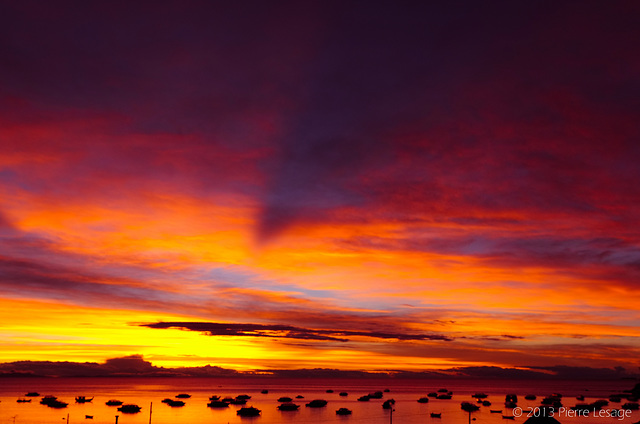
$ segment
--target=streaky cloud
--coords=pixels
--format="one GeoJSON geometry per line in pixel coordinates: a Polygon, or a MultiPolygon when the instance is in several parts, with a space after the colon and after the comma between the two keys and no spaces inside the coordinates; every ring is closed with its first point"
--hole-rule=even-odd
{"type": "Polygon", "coordinates": [[[367,331],[313,329],[284,325],[250,324],[206,322],[158,322],[137,324],[144,327],[159,329],[168,329],[175,328],[206,333],[211,336],[230,336],[253,337],[262,337],[284,339],[319,340],[342,342],[349,342],[348,337],[367,337],[377,339],[393,339],[405,341],[423,341],[427,340],[442,341],[453,341],[452,337],[436,334],[419,334],[367,331]]]}

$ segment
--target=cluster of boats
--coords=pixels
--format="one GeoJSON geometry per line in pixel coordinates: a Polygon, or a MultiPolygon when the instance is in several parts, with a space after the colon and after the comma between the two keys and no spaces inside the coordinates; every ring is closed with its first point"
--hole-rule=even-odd
{"type": "MultiPolygon", "coordinates": [[[[242,394],[235,397],[222,397],[215,395],[210,397],[207,406],[213,408],[225,408],[231,405],[238,405],[242,406],[237,412],[237,416],[252,417],[259,416],[262,411],[252,406],[244,406],[251,397],[250,395],[242,394]]],[[[620,406],[624,409],[636,410],[640,409],[637,397],[633,394],[626,394],[613,395],[607,400],[598,400],[591,403],[579,403],[570,409],[591,410],[598,411],[612,402],[621,403],[623,398],[629,401],[620,406]]],[[[491,402],[487,401],[488,395],[484,393],[475,393],[471,397],[475,399],[475,403],[465,401],[461,403],[461,409],[470,414],[479,410],[481,406],[490,406],[491,402]]],[[[132,414],[140,412],[142,408],[135,404],[123,404],[121,400],[111,399],[104,403],[108,406],[116,406],[119,412],[132,414]]],[[[541,399],[541,407],[561,408],[563,396],[558,393],[554,393],[541,399]]],[[[297,411],[301,405],[294,403],[293,397],[283,396],[276,400],[280,403],[276,408],[281,411],[297,411]]],[[[418,399],[418,403],[428,403],[430,398],[441,399],[452,399],[453,393],[446,389],[441,389],[418,399]]],[[[68,406],[67,402],[62,401],[55,396],[48,395],[41,398],[40,404],[53,408],[64,408],[68,406]]],[[[161,401],[171,407],[182,407],[186,403],[182,400],[191,398],[190,394],[182,393],[175,396],[175,399],[166,398],[161,401]]],[[[506,409],[517,408],[518,398],[517,394],[506,394],[504,404],[506,409]]],[[[383,391],[376,391],[360,397],[357,401],[366,401],[383,398],[383,391]]],[[[322,399],[314,399],[307,403],[305,407],[316,408],[326,407],[329,401],[322,399]]],[[[16,401],[20,403],[26,403],[31,402],[33,397],[41,396],[36,392],[29,392],[16,401]]],[[[92,402],[95,397],[77,396],[74,402],[82,404],[92,402]]],[[[395,403],[395,399],[386,399],[381,406],[385,409],[392,409],[395,403]]],[[[353,411],[343,407],[336,410],[336,415],[351,415],[353,411]]],[[[536,395],[528,394],[524,397],[527,401],[537,400],[536,395]]],[[[430,412],[430,417],[435,418],[441,418],[441,413],[430,412]]],[[[490,409],[490,413],[502,413],[501,409],[490,409]]],[[[505,419],[514,419],[513,415],[501,415],[505,419]]],[[[339,392],[340,397],[348,396],[348,392],[339,392]]],[[[584,401],[584,396],[577,396],[577,401],[584,401]]],[[[304,396],[298,395],[295,399],[300,400],[304,396]]],[[[263,395],[269,391],[262,390],[263,395]]],[[[328,394],[334,391],[327,390],[328,394]]],[[[94,418],[89,415],[85,418],[94,418]]]]}

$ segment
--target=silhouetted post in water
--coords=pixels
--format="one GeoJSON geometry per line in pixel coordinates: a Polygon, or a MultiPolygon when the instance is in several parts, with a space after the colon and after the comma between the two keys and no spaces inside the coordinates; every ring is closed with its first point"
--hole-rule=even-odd
{"type": "Polygon", "coordinates": [[[115,424],[118,424],[118,419],[119,415],[116,415],[115,418],[115,424]]]}
{"type": "Polygon", "coordinates": [[[152,410],[152,401],[150,404],[150,411],[149,424],[151,424],[152,410]]]}
{"type": "Polygon", "coordinates": [[[392,424],[392,418],[394,409],[392,406],[390,409],[390,424],[392,424]]]}

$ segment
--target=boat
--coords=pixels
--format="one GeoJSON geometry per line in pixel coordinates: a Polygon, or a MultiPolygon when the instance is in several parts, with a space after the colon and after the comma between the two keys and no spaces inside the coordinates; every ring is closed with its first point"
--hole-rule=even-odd
{"type": "Polygon", "coordinates": [[[361,401],[369,401],[371,399],[369,395],[364,395],[360,397],[356,400],[361,401]]]}
{"type": "Polygon", "coordinates": [[[383,396],[383,392],[381,391],[376,391],[374,392],[369,394],[368,396],[373,399],[381,399],[383,396]]]}
{"type": "Polygon", "coordinates": [[[576,395],[576,400],[580,401],[584,401],[585,399],[586,398],[582,395],[578,395],[577,397],[576,395]]]}
{"type": "Polygon", "coordinates": [[[213,400],[207,404],[208,407],[215,408],[225,408],[229,406],[229,403],[219,400],[213,400]]]}
{"type": "Polygon", "coordinates": [[[247,400],[242,398],[236,398],[230,400],[229,403],[233,405],[245,405],[247,402],[247,400]]]}
{"type": "Polygon", "coordinates": [[[485,406],[491,406],[491,402],[487,400],[483,400],[485,401],[482,401],[482,405],[485,406]]]}
{"type": "Polygon", "coordinates": [[[339,396],[344,397],[348,396],[348,393],[346,392],[341,392],[340,391],[339,396]]]}
{"type": "Polygon", "coordinates": [[[25,394],[25,397],[37,397],[41,395],[37,392],[29,392],[25,394]]]}
{"type": "Polygon", "coordinates": [[[505,397],[505,402],[511,402],[516,403],[518,402],[518,398],[516,394],[507,394],[505,397]]]}
{"type": "Polygon", "coordinates": [[[246,394],[243,394],[236,396],[236,399],[243,399],[247,400],[251,399],[251,396],[246,394]]]}
{"type": "Polygon", "coordinates": [[[75,397],[75,402],[78,403],[82,403],[93,402],[91,401],[95,398],[87,398],[84,396],[79,396],[75,397]]]}
{"type": "Polygon", "coordinates": [[[350,409],[346,408],[342,407],[344,408],[339,408],[336,412],[337,415],[351,415],[352,413],[352,411],[350,409]]]}
{"type": "Polygon", "coordinates": [[[476,405],[472,403],[468,402],[462,402],[461,405],[461,409],[467,412],[474,412],[479,410],[480,408],[476,405]]]}
{"type": "Polygon", "coordinates": [[[524,397],[527,400],[536,400],[536,395],[530,394],[529,394],[524,397]]]}
{"type": "Polygon", "coordinates": [[[452,399],[452,395],[448,394],[441,394],[437,396],[437,399],[444,400],[452,399]]]}
{"type": "Polygon", "coordinates": [[[427,403],[429,402],[429,398],[427,397],[422,397],[417,400],[418,403],[427,403]]]}
{"type": "Polygon", "coordinates": [[[237,413],[238,416],[247,417],[252,417],[259,416],[261,412],[261,410],[252,406],[250,407],[243,407],[238,410],[237,413]]]}
{"type": "Polygon", "coordinates": [[[136,413],[140,412],[142,408],[139,406],[135,404],[125,404],[120,407],[116,409],[123,413],[136,413]]]}
{"type": "Polygon", "coordinates": [[[68,406],[68,403],[58,400],[57,397],[53,396],[46,396],[41,399],[40,403],[49,407],[60,409],[68,406]]]}
{"type": "Polygon", "coordinates": [[[395,400],[393,399],[389,399],[384,402],[383,401],[382,408],[385,409],[391,409],[394,404],[395,404],[395,400]]]}
{"type": "Polygon", "coordinates": [[[516,418],[513,416],[508,416],[502,415],[503,420],[504,419],[513,420],[516,418]]]}
{"type": "Polygon", "coordinates": [[[305,397],[301,395],[297,395],[296,398],[297,399],[302,399],[305,397]]]}
{"type": "Polygon", "coordinates": [[[33,400],[32,399],[28,399],[21,398],[17,399],[17,402],[20,403],[29,403],[33,400]]]}
{"type": "Polygon", "coordinates": [[[119,406],[123,404],[123,402],[118,400],[113,400],[113,399],[106,402],[104,403],[108,406],[119,406]]]}
{"type": "Polygon", "coordinates": [[[180,400],[167,399],[169,400],[166,402],[165,403],[171,407],[181,407],[185,405],[185,402],[180,400]]]}
{"type": "Polygon", "coordinates": [[[433,418],[441,418],[441,413],[430,413],[430,417],[433,418]]]}
{"type": "Polygon", "coordinates": [[[484,393],[477,393],[471,396],[474,398],[479,399],[484,399],[488,397],[488,395],[484,393]]]}
{"type": "Polygon", "coordinates": [[[191,395],[183,393],[181,394],[176,395],[176,398],[190,398],[191,396],[191,395]]]}
{"type": "Polygon", "coordinates": [[[334,393],[334,390],[330,389],[328,389],[327,388],[326,393],[334,393]]]}
{"type": "Polygon", "coordinates": [[[501,415],[502,411],[503,410],[490,410],[490,413],[500,413],[501,415]]]}
{"type": "Polygon", "coordinates": [[[266,389],[264,389],[260,392],[263,394],[268,394],[269,391],[266,389]]]}
{"type": "Polygon", "coordinates": [[[214,395],[213,395],[209,397],[210,402],[211,401],[216,400],[220,400],[220,396],[214,395]]]}
{"type": "Polygon", "coordinates": [[[282,403],[291,402],[292,402],[292,398],[288,397],[284,396],[286,397],[280,397],[277,401],[282,403]]]}
{"type": "Polygon", "coordinates": [[[276,408],[282,411],[297,411],[299,408],[301,406],[293,403],[288,402],[286,403],[282,403],[276,408]]]}
{"type": "Polygon", "coordinates": [[[430,397],[437,398],[438,394],[435,392],[431,392],[426,396],[430,397]]]}
{"type": "Polygon", "coordinates": [[[438,392],[443,393],[447,393],[448,391],[448,389],[444,388],[442,388],[438,390],[438,392]]]}
{"type": "Polygon", "coordinates": [[[85,419],[92,419],[95,417],[92,415],[85,415],[85,419]]]}
{"type": "Polygon", "coordinates": [[[322,407],[326,406],[328,402],[326,400],[320,399],[315,399],[305,405],[308,407],[322,407]]]}

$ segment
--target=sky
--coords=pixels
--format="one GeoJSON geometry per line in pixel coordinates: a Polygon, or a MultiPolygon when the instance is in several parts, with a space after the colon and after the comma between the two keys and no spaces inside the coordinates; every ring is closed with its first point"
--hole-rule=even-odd
{"type": "Polygon", "coordinates": [[[481,367],[552,371],[558,367],[607,368],[637,372],[640,365],[640,44],[640,5],[633,1],[428,2],[408,1],[26,1],[0,1],[0,362],[29,361],[104,362],[116,358],[135,358],[160,367],[216,366],[236,370],[315,368],[418,371],[481,367]]]}

